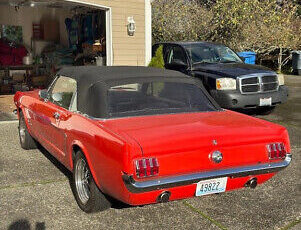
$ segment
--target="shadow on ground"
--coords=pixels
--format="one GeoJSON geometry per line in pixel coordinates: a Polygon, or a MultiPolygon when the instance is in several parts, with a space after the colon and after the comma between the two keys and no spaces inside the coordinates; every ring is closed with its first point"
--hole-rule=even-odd
{"type": "Polygon", "coordinates": [[[14,112],[8,113],[0,111],[0,121],[10,121],[17,120],[17,116],[13,113],[14,112]]]}
{"type": "Polygon", "coordinates": [[[31,225],[28,220],[24,219],[21,219],[14,222],[9,226],[7,230],[46,230],[45,223],[43,222],[38,222],[36,223],[34,228],[31,228],[31,225]]]}
{"type": "MultiPolygon", "coordinates": [[[[71,172],[60,162],[53,156],[42,146],[38,143],[37,142],[38,148],[38,149],[57,169],[66,176],[69,181],[69,184],[71,184],[72,176],[72,172],[71,172]]],[[[123,209],[133,207],[129,205],[122,202],[111,197],[106,195],[107,199],[110,200],[111,204],[112,204],[111,208],[116,209],[123,209]]]]}

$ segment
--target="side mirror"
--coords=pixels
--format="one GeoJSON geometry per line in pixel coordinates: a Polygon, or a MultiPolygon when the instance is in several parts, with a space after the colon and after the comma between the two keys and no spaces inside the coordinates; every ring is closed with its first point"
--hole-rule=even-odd
{"type": "Polygon", "coordinates": [[[188,67],[187,63],[183,62],[182,60],[176,59],[174,60],[173,61],[171,64],[172,65],[184,67],[188,67]]]}
{"type": "Polygon", "coordinates": [[[61,113],[60,116],[60,120],[64,121],[68,120],[71,116],[71,113],[67,112],[68,113],[61,113]]]}
{"type": "Polygon", "coordinates": [[[174,59],[170,64],[166,64],[166,68],[168,69],[179,70],[187,69],[188,67],[187,63],[183,62],[183,61],[178,59],[174,59]]]}
{"type": "Polygon", "coordinates": [[[49,95],[47,90],[45,88],[44,90],[40,90],[39,93],[39,97],[44,100],[48,99],[49,95]]]}

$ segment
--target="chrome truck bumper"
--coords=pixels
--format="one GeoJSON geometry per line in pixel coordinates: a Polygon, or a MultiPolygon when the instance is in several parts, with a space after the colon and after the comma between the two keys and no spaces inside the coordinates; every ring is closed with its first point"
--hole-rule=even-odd
{"type": "Polygon", "coordinates": [[[242,109],[255,108],[259,108],[260,106],[259,107],[260,98],[267,98],[271,97],[272,99],[272,106],[286,102],[288,97],[288,88],[285,86],[279,86],[279,90],[274,92],[257,93],[251,94],[241,94],[241,92],[237,90],[222,91],[220,90],[210,90],[211,95],[222,108],[231,109],[235,109],[239,108],[242,109]]]}
{"type": "Polygon", "coordinates": [[[158,178],[153,180],[139,181],[134,180],[133,176],[124,174],[122,177],[126,187],[130,192],[135,193],[140,193],[168,188],[186,185],[192,184],[204,180],[217,178],[222,177],[229,177],[233,178],[242,177],[253,175],[265,174],[277,172],[287,167],[291,162],[292,158],[292,154],[287,154],[285,159],[281,162],[260,164],[248,166],[238,167],[219,170],[213,171],[208,171],[196,173],[177,176],[158,178]]]}

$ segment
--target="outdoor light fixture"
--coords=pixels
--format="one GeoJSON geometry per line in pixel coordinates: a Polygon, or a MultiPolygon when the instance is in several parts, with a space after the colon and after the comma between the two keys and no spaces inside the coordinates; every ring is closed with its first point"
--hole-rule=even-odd
{"type": "Polygon", "coordinates": [[[134,34],[136,30],[136,25],[133,17],[128,17],[128,22],[127,27],[128,35],[130,36],[134,36],[134,34]]]}

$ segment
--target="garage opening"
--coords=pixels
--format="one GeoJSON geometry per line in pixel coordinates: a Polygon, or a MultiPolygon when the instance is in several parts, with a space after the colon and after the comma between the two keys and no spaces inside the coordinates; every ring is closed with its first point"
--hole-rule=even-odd
{"type": "Polygon", "coordinates": [[[51,1],[47,0],[34,1],[28,0],[0,0],[0,94],[4,95],[9,94],[13,94],[17,91],[25,91],[40,88],[45,88],[59,69],[65,66],[94,65],[112,65],[111,24],[111,9],[107,7],[94,4],[88,4],[83,1],[71,0],[61,1],[55,0],[51,1]]]}

